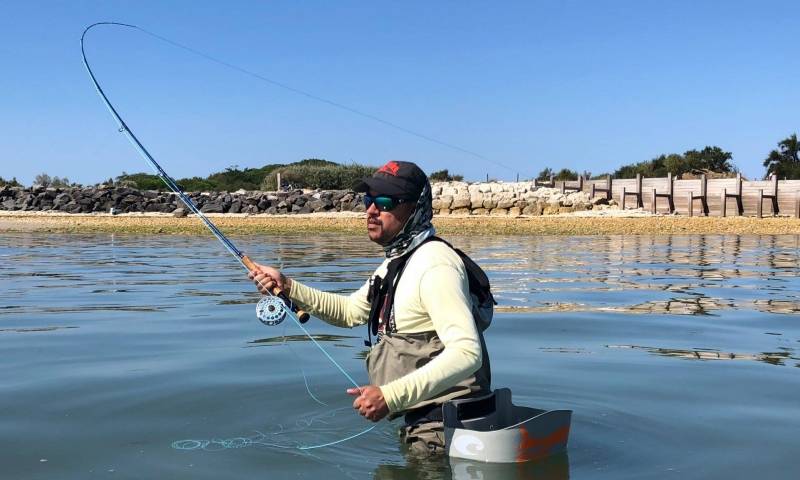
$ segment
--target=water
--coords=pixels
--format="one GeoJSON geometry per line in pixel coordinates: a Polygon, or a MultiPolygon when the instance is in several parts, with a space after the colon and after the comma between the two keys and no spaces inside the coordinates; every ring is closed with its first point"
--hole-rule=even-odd
{"type": "MultiPolygon", "coordinates": [[[[400,450],[393,424],[383,422],[374,430],[336,446],[303,451],[296,449],[355,435],[370,426],[350,410],[346,380],[289,321],[267,328],[255,319],[256,294],[236,262],[211,238],[162,236],[2,234],[0,244],[0,478],[106,478],[410,478],[797,478],[800,473],[800,286],[797,236],[491,237],[451,238],[489,271],[501,308],[487,336],[495,385],[512,387],[517,404],[575,410],[568,454],[526,467],[478,466],[456,461],[407,459],[400,450]],[[173,446],[207,445],[205,449],[181,450],[173,446]]],[[[235,239],[254,259],[279,263],[290,275],[325,290],[344,293],[357,288],[379,261],[379,251],[362,237],[320,235],[235,239]]],[[[363,329],[336,329],[313,319],[308,326],[319,341],[358,382],[365,382],[363,329]]]]}

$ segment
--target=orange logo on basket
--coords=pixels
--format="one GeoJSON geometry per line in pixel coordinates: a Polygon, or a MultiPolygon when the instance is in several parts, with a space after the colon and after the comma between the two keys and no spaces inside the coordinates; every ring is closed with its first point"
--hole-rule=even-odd
{"type": "Polygon", "coordinates": [[[396,177],[400,167],[398,163],[394,161],[390,161],[379,169],[378,172],[385,173],[396,177]]]}
{"type": "Polygon", "coordinates": [[[552,431],[549,435],[538,438],[532,436],[525,427],[520,427],[520,433],[521,437],[518,449],[517,461],[521,462],[540,459],[563,449],[566,445],[569,434],[570,427],[568,425],[552,431]]]}

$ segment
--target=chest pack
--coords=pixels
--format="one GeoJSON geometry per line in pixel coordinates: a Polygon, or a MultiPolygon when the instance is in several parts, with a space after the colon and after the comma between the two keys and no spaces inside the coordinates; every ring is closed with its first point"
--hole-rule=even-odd
{"type": "Polygon", "coordinates": [[[368,297],[371,307],[368,324],[369,336],[365,343],[368,347],[372,345],[372,336],[376,336],[379,342],[384,333],[389,334],[396,333],[396,327],[394,319],[394,295],[401,276],[408,262],[416,250],[429,241],[436,241],[444,243],[458,254],[464,264],[468,279],[469,290],[472,301],[472,315],[479,332],[483,332],[490,326],[493,316],[493,307],[497,304],[491,292],[489,280],[485,272],[465,253],[439,237],[433,236],[424,241],[412,251],[393,260],[388,264],[386,275],[382,278],[376,275],[371,278],[368,297]],[[383,329],[380,328],[383,321],[383,329]]]}

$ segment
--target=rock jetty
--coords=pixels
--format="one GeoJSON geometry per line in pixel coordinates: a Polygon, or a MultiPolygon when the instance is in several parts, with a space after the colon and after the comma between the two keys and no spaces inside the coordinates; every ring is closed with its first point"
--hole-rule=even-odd
{"type": "MultiPolygon", "coordinates": [[[[505,183],[501,182],[480,183],[448,182],[432,184],[434,214],[442,215],[465,215],[536,216],[590,210],[596,205],[609,203],[605,198],[590,199],[587,192],[573,192],[563,194],[557,189],[534,186],[532,182],[505,183]]],[[[48,188],[37,186],[26,188],[4,186],[0,188],[0,210],[17,211],[52,211],[78,214],[152,212],[170,213],[179,216],[186,214],[186,209],[175,193],[160,191],[142,191],[130,188],[100,185],[95,187],[48,188]]],[[[240,190],[236,192],[198,192],[188,193],[195,205],[204,213],[273,214],[296,214],[329,212],[364,211],[362,195],[351,191],[309,191],[269,192],[240,190]]]]}

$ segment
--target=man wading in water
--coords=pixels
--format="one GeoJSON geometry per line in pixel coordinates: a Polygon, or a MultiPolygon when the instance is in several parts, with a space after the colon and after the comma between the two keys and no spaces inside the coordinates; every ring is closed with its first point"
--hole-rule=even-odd
{"type": "Polygon", "coordinates": [[[424,172],[414,163],[391,161],[354,187],[356,191],[365,192],[367,231],[370,240],[383,246],[387,258],[360,289],[348,296],[322,292],[290,279],[273,268],[259,265],[249,276],[264,294],[275,286],[282,289],[300,307],[332,325],[349,328],[369,323],[371,349],[367,358],[370,385],[348,389],[347,393],[356,397],[353,406],[361,415],[375,422],[387,416],[391,419],[404,415],[405,423],[400,435],[413,452],[443,453],[445,444],[441,405],[448,400],[488,394],[490,390],[490,368],[483,338],[474,318],[467,268],[458,253],[446,243],[433,238],[431,187],[424,172]]]}

